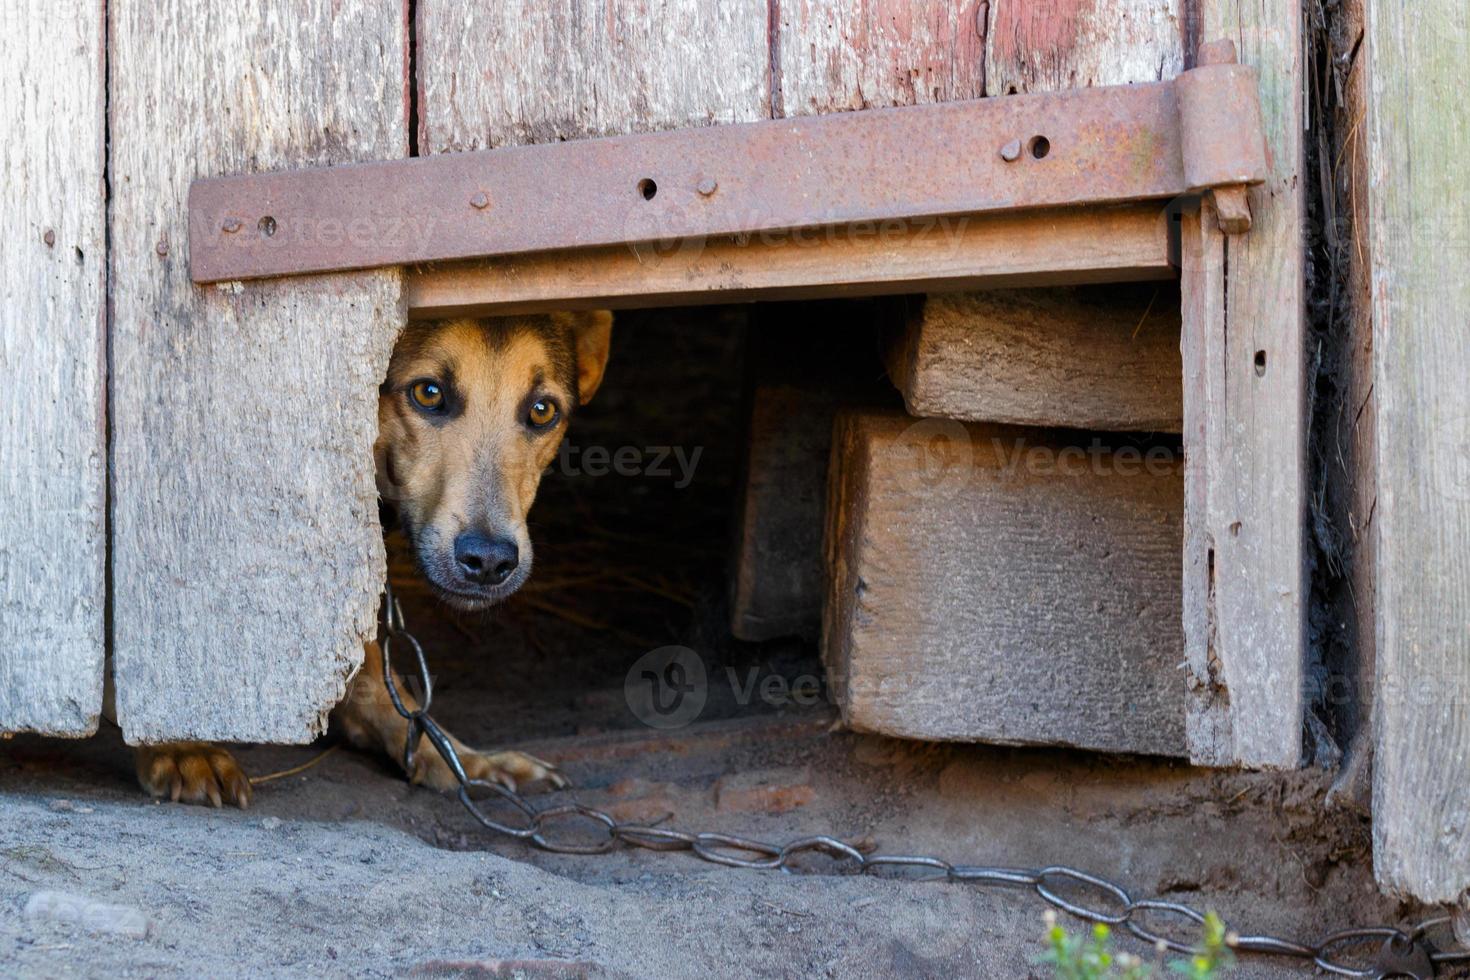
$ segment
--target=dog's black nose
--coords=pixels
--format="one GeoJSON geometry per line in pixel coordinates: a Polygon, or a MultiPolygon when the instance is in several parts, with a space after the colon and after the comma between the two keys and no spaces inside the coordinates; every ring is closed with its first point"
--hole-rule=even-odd
{"type": "Polygon", "coordinates": [[[518,568],[519,556],[518,547],[514,540],[507,538],[490,538],[477,533],[465,532],[456,537],[454,545],[455,557],[464,579],[476,584],[500,585],[518,568]]]}

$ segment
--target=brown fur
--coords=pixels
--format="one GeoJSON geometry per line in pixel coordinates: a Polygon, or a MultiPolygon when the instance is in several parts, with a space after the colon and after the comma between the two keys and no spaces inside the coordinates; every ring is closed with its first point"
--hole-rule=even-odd
{"type": "MultiPolygon", "coordinates": [[[[533,562],[526,520],[543,474],[555,457],[573,411],[592,397],[601,382],[609,351],[611,313],[596,312],[489,319],[464,319],[413,323],[398,340],[379,399],[379,434],[374,447],[379,495],[397,511],[421,571],[443,601],[461,608],[482,608],[506,598],[524,583],[533,562]],[[465,532],[516,542],[520,558],[514,574],[495,584],[468,583],[456,570],[455,540],[465,532]],[[433,382],[446,396],[443,411],[427,411],[416,405],[411,392],[417,382],[433,382]],[[530,405],[556,404],[560,417],[541,428],[527,421],[530,405]]],[[[144,747],[137,752],[138,779],[152,795],[190,802],[250,804],[250,782],[228,752],[203,742],[144,747]]],[[[406,735],[406,721],[394,710],[382,681],[381,651],[372,642],[343,702],[333,711],[333,722],[353,744],[400,755],[406,735]]],[[[456,742],[469,777],[510,784],[541,781],[564,783],[552,765],[519,752],[479,753],[456,742]]],[[[409,779],[440,789],[456,788],[454,775],[425,741],[409,779]]]]}

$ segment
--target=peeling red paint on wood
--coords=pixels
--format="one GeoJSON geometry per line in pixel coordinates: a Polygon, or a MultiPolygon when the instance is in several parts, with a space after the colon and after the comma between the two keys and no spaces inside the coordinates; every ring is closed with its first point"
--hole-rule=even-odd
{"type": "Polygon", "coordinates": [[[1043,4],[1028,0],[991,0],[986,63],[986,87],[988,94],[997,95],[1155,81],[1174,77],[1184,68],[1184,33],[1186,0],[1049,0],[1043,4]]]}
{"type": "Polygon", "coordinates": [[[985,27],[988,22],[988,0],[972,0],[959,4],[871,0],[836,6],[812,0],[790,0],[780,5],[778,56],[783,94],[782,111],[792,116],[844,110],[934,103],[982,97],[985,93],[985,27]]]}
{"type": "Polygon", "coordinates": [[[1047,3],[1017,3],[1000,0],[996,3],[994,27],[990,33],[992,53],[1003,63],[1021,69],[1042,59],[1057,66],[1066,64],[1079,42],[1079,22],[1085,17],[1090,20],[1097,0],[1053,0],[1047,3]]]}

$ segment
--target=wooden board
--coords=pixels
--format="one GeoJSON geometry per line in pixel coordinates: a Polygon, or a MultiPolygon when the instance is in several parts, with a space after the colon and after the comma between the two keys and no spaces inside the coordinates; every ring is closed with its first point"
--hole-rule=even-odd
{"type": "Polygon", "coordinates": [[[773,97],[773,116],[801,116],[826,112],[971,99],[984,96],[984,32],[986,3],[971,0],[959,3],[859,0],[837,4],[816,0],[785,0],[771,6],[780,19],[772,28],[776,38],[777,88],[773,97]]]}
{"type": "Polygon", "coordinates": [[[824,617],[824,659],[833,693],[849,726],[907,738],[1069,745],[1103,750],[1178,755],[1185,753],[1177,558],[1181,544],[1182,478],[1177,452],[1141,453],[1044,430],[908,418],[902,415],[846,414],[839,418],[833,439],[826,544],[831,575],[824,617]]]}
{"type": "Polygon", "coordinates": [[[749,399],[743,486],[736,517],[731,582],[731,632],[739,639],[755,642],[795,635],[815,641],[820,633],[825,581],[822,541],[833,421],[840,408],[897,405],[897,395],[882,374],[879,333],[889,320],[901,319],[904,299],[876,303],[832,302],[756,306],[751,311],[746,354],[749,399]]]}
{"type": "Polygon", "coordinates": [[[1470,884],[1470,718],[1465,705],[1470,673],[1465,644],[1470,626],[1470,397],[1470,277],[1466,276],[1470,215],[1461,204],[1470,175],[1470,108],[1445,80],[1460,77],[1470,65],[1470,8],[1455,0],[1429,0],[1412,6],[1368,4],[1370,221],[1378,453],[1376,743],[1373,803],[1376,878],[1384,888],[1429,902],[1454,902],[1470,884]]]}
{"type": "Polygon", "coordinates": [[[118,719],[130,743],[189,738],[300,742],[315,736],[362,658],[362,641],[371,634],[384,568],[371,454],[379,384],[402,317],[400,272],[390,271],[199,288],[189,282],[185,245],[187,183],[197,176],[402,156],[406,153],[406,20],[401,4],[340,5],[329,0],[274,0],[246,5],[173,1],[112,3],[111,101],[113,244],[115,663],[118,719]]]}
{"type": "Polygon", "coordinates": [[[421,96],[419,145],[424,153],[479,149],[762,119],[769,115],[767,12],[765,0],[747,0],[715,5],[699,0],[673,0],[652,4],[625,1],[543,4],[528,0],[488,4],[463,3],[458,0],[418,0],[418,66],[421,96]]]}
{"type": "Polygon", "coordinates": [[[1183,69],[1184,0],[970,0],[946,4],[933,0],[857,0],[839,5],[810,0],[783,0],[775,29],[779,71],[773,105],[776,115],[794,116],[865,108],[922,104],[1026,92],[1042,92],[1169,79],[1183,69]]]}
{"type": "Polygon", "coordinates": [[[987,95],[998,95],[1156,81],[1175,77],[1184,67],[1184,30],[1187,23],[1185,0],[990,0],[985,69],[987,95]]]}
{"type": "Polygon", "coordinates": [[[83,735],[94,731],[101,706],[104,651],[105,490],[105,264],[103,19],[101,5],[33,4],[0,13],[0,88],[7,94],[0,107],[0,191],[6,203],[5,234],[0,237],[0,417],[0,723],[0,731],[37,731],[55,735],[83,735]]]}
{"type": "Polygon", "coordinates": [[[1248,234],[1228,238],[1220,233],[1212,209],[1184,221],[1183,340],[1186,451],[1185,617],[1191,761],[1204,765],[1290,768],[1300,764],[1308,591],[1305,545],[1306,434],[1302,148],[1302,79],[1300,7],[1292,0],[1246,3],[1205,0],[1203,37],[1235,39],[1242,63],[1258,67],[1271,171],[1268,182],[1249,191],[1254,224],[1248,234]]]}
{"type": "Polygon", "coordinates": [[[801,241],[782,235],[746,239],[687,240],[670,249],[621,247],[570,252],[546,252],[486,261],[420,267],[409,272],[407,296],[415,317],[528,312],[572,308],[620,308],[842,296],[949,289],[1164,279],[1174,277],[1165,217],[1156,203],[1105,208],[1052,209],[1037,214],[957,216],[885,227],[880,234],[857,228],[802,232],[801,241]]]}
{"type": "Polygon", "coordinates": [[[1162,285],[1140,288],[1006,290],[932,295],[915,311],[888,353],[889,375],[902,393],[911,416],[1095,429],[1179,432],[1181,421],[1178,291],[1162,285]]]}

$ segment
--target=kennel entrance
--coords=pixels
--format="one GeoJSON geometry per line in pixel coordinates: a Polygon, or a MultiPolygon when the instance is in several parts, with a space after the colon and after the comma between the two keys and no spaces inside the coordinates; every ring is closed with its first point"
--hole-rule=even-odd
{"type": "MultiPolygon", "coordinates": [[[[1186,308],[1199,308],[1184,330],[1187,368],[1205,375],[1179,416],[1206,460],[1227,458],[1239,437],[1210,383],[1229,384],[1239,374],[1220,364],[1207,319],[1225,306],[1224,263],[1228,237],[1251,227],[1245,187],[1268,179],[1253,72],[1236,65],[1232,44],[1202,46],[1199,65],[1169,82],[539,146],[396,162],[197,181],[190,190],[190,272],[201,283],[396,263],[431,263],[410,273],[405,292],[410,316],[508,312],[571,306],[618,306],[1162,278],[1184,271],[1186,308]]],[[[1265,519],[1259,543],[1233,511],[1229,534],[1202,521],[1214,500],[1260,490],[1281,509],[1297,498],[1274,493],[1280,473],[1195,467],[1185,545],[1188,754],[1199,762],[1295,765],[1300,757],[1301,664],[1266,651],[1301,648],[1301,562],[1273,525],[1300,522],[1265,519]],[[1239,583],[1263,578],[1295,584],[1265,600],[1239,583]],[[1249,621],[1220,611],[1245,595],[1249,621]],[[1242,487],[1242,477],[1264,480],[1264,487],[1242,487]]],[[[904,379],[910,409],[924,402],[919,389],[956,384],[965,366],[920,364],[919,353],[957,344],[921,322],[908,328],[889,372],[904,379]]],[[[932,412],[952,420],[1068,424],[1068,413],[1005,415],[983,404],[932,412]]],[[[1249,398],[1272,392],[1280,372],[1260,373],[1249,398]]],[[[1041,401],[1075,402],[1064,390],[1041,401]]],[[[1094,357],[1083,342],[1070,355],[1094,357]]]]}

